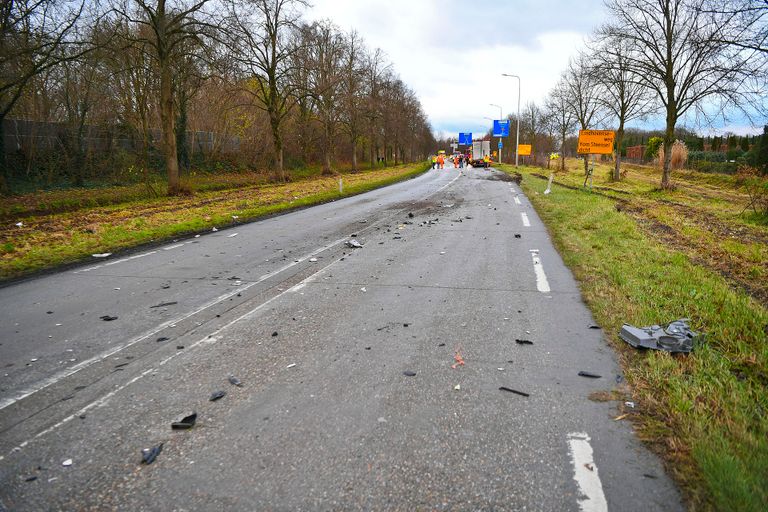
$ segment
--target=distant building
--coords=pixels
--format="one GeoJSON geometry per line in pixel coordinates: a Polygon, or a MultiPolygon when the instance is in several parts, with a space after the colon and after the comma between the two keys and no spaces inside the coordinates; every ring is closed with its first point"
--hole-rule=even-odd
{"type": "Polygon", "coordinates": [[[626,158],[631,159],[638,160],[642,160],[645,153],[646,145],[639,145],[626,148],[626,158]]]}

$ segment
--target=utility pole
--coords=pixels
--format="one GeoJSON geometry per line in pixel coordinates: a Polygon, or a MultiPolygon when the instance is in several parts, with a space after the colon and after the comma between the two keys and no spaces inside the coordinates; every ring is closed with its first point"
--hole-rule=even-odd
{"type": "Polygon", "coordinates": [[[519,132],[520,110],[520,102],[521,84],[521,80],[519,76],[511,74],[502,73],[502,76],[517,78],[518,82],[518,92],[517,115],[516,143],[515,154],[515,166],[518,167],[519,151],[519,132]]]}

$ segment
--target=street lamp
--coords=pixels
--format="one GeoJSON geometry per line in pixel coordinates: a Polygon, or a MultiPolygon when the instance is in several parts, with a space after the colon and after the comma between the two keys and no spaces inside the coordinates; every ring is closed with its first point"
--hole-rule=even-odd
{"type": "MultiPolygon", "coordinates": [[[[499,108],[499,113],[500,111],[499,117],[499,121],[503,120],[502,108],[500,105],[492,104],[488,104],[491,106],[499,108]]],[[[499,163],[502,163],[502,155],[501,148],[499,148],[499,163]]],[[[501,141],[501,137],[499,137],[499,141],[501,141]]]]}
{"type": "Polygon", "coordinates": [[[517,118],[516,140],[515,159],[515,166],[518,167],[518,162],[519,154],[518,156],[519,146],[519,131],[520,109],[520,100],[521,80],[519,76],[511,74],[502,73],[502,76],[509,77],[517,78],[518,82],[518,95],[517,118]]]}

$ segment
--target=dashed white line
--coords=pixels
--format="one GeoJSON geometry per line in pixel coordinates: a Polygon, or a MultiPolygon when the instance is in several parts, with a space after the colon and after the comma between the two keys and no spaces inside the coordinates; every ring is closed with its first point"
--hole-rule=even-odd
{"type": "Polygon", "coordinates": [[[531,225],[530,221],[526,213],[522,212],[521,215],[522,221],[524,226],[526,227],[530,227],[531,225]]]}
{"type": "Polygon", "coordinates": [[[530,250],[532,257],[535,275],[536,277],[536,283],[538,291],[543,293],[547,293],[551,291],[548,281],[539,257],[538,250],[534,249],[530,250]]]}
{"type": "Polygon", "coordinates": [[[182,247],[186,244],[184,243],[180,243],[167,247],[163,248],[164,251],[167,251],[172,250],[176,248],[182,247]]]}
{"type": "Polygon", "coordinates": [[[140,258],[150,255],[154,254],[158,251],[152,251],[140,254],[112,261],[107,262],[103,264],[98,265],[84,269],[79,270],[72,272],[76,274],[83,272],[87,272],[98,269],[104,267],[110,266],[121,263],[140,258]]]}
{"type": "Polygon", "coordinates": [[[607,503],[599,476],[598,467],[594,461],[593,450],[590,444],[590,438],[587,433],[575,432],[567,435],[570,454],[574,469],[574,479],[577,483],[581,496],[578,500],[578,505],[583,512],[608,512],[607,503]]]}
{"type": "Polygon", "coordinates": [[[514,197],[514,201],[517,205],[521,205],[522,204],[518,196],[516,196],[514,197]]]}

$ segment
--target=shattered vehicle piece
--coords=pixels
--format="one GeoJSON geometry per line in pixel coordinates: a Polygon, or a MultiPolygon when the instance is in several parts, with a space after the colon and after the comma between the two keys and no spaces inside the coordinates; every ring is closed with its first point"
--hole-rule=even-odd
{"type": "Polygon", "coordinates": [[[183,418],[179,421],[173,422],[170,427],[174,430],[183,430],[190,429],[196,424],[197,413],[193,412],[193,413],[183,418]]]}
{"type": "Polygon", "coordinates": [[[147,449],[148,448],[142,449],[142,463],[149,465],[153,463],[157,457],[162,451],[163,443],[161,443],[154,447],[147,449]]]}
{"type": "Polygon", "coordinates": [[[692,351],[695,345],[703,339],[703,335],[691,330],[688,323],[690,319],[680,319],[670,323],[665,327],[654,325],[640,328],[627,324],[623,325],[619,334],[620,338],[635,348],[644,348],[656,350],[663,350],[673,353],[687,353],[692,351]]]}
{"type": "Polygon", "coordinates": [[[361,248],[364,246],[356,240],[349,240],[345,242],[346,246],[350,248],[361,248]]]}

